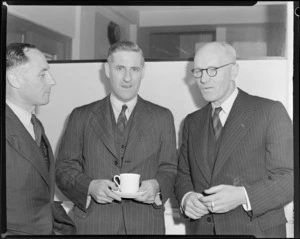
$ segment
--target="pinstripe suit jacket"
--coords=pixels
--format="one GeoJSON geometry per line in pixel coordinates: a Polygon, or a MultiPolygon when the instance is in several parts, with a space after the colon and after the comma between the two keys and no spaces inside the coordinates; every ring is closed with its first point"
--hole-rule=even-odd
{"type": "Polygon", "coordinates": [[[49,172],[41,151],[33,139],[18,118],[8,106],[6,106],[6,178],[7,214],[7,228],[9,232],[20,234],[50,234],[53,227],[51,205],[53,201],[55,185],[54,161],[51,147],[47,137],[44,136],[45,142],[48,146],[50,166],[49,172]]]}
{"type": "Polygon", "coordinates": [[[79,234],[116,234],[119,220],[123,210],[127,234],[161,234],[165,233],[163,206],[159,207],[149,204],[139,203],[133,200],[124,200],[120,203],[114,201],[110,204],[98,204],[92,199],[91,203],[86,210],[87,193],[90,182],[94,179],[112,179],[114,175],[122,173],[137,173],[141,175],[141,181],[156,178],[159,184],[164,203],[173,191],[177,166],[174,122],[172,114],[169,110],[144,100],[140,96],[136,105],[122,166],[114,164],[118,158],[114,140],[109,95],[102,100],[74,109],[70,116],[68,124],[60,145],[56,166],[57,184],[61,190],[75,205],[73,209],[75,221],[79,234]]]}
{"type": "Polygon", "coordinates": [[[285,236],[285,225],[286,221],[283,206],[293,200],[293,140],[292,123],[285,109],[281,103],[249,95],[239,89],[239,93],[235,101],[225,124],[214,169],[210,170],[207,158],[208,139],[211,104],[187,116],[184,124],[182,145],[180,152],[178,171],[175,188],[177,198],[180,203],[185,194],[190,191],[202,192],[210,187],[223,184],[245,187],[248,194],[252,211],[246,212],[241,205],[227,213],[206,215],[199,219],[191,221],[191,232],[195,234],[206,234],[210,224],[207,222],[207,218],[213,216],[216,234],[226,234],[253,235],[259,237],[276,237],[285,236]]]}

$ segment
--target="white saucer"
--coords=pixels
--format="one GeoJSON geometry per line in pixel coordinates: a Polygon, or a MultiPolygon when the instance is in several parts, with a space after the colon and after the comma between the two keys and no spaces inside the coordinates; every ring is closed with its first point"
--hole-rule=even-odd
{"type": "Polygon", "coordinates": [[[113,192],[122,198],[129,198],[133,199],[139,196],[144,194],[145,192],[146,191],[142,192],[132,193],[128,193],[117,191],[113,191],[113,192]]]}

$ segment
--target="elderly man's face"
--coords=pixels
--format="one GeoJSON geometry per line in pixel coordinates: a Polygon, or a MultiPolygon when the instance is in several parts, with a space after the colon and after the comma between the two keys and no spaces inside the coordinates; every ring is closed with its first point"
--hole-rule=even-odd
{"type": "MultiPolygon", "coordinates": [[[[233,63],[228,65],[217,70],[217,74],[213,77],[209,76],[205,70],[202,73],[202,77],[197,79],[197,82],[203,97],[206,101],[213,102],[218,106],[222,104],[231,94],[234,88],[234,78],[235,78],[232,74],[232,69],[233,63]]],[[[222,52],[217,46],[211,45],[209,46],[205,46],[198,51],[195,56],[194,61],[194,69],[206,69],[210,67],[219,67],[232,62],[232,59],[222,52]]]]}
{"type": "Polygon", "coordinates": [[[143,59],[140,53],[136,52],[126,51],[119,51],[112,54],[111,59],[108,63],[105,63],[105,72],[107,76],[110,80],[110,84],[112,89],[112,93],[119,99],[124,102],[126,102],[134,98],[138,93],[141,82],[144,75],[143,59]]]}

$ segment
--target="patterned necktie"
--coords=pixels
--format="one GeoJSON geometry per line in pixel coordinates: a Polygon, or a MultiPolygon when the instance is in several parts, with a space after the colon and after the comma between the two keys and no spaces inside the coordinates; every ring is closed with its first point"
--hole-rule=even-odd
{"type": "Polygon", "coordinates": [[[222,111],[222,108],[221,107],[217,107],[217,109],[216,107],[213,115],[212,118],[213,129],[216,141],[217,139],[218,141],[218,139],[220,135],[222,130],[222,126],[219,116],[220,111],[222,111]]]}
{"type": "Polygon", "coordinates": [[[44,131],[41,123],[33,113],[32,115],[31,122],[33,125],[35,136],[35,141],[39,147],[41,151],[42,152],[46,163],[48,168],[49,168],[48,150],[46,143],[45,144],[43,136],[44,132],[44,131]]]}
{"type": "Polygon", "coordinates": [[[124,104],[122,107],[122,110],[120,114],[119,115],[117,122],[117,126],[120,132],[123,134],[125,130],[127,123],[127,119],[125,114],[126,108],[127,110],[127,105],[124,104]]]}

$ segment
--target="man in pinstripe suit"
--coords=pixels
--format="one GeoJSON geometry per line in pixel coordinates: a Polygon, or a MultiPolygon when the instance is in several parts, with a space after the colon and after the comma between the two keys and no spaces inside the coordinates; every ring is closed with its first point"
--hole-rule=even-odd
{"type": "Polygon", "coordinates": [[[193,73],[197,80],[203,98],[209,102],[205,107],[187,116],[184,124],[182,145],[180,151],[178,171],[175,187],[176,196],[181,205],[182,212],[190,218],[191,234],[218,235],[252,235],[258,237],[286,237],[286,220],[284,212],[284,206],[293,200],[293,140],[292,123],[282,103],[250,95],[235,86],[235,79],[238,73],[235,50],[227,43],[212,42],[207,44],[198,50],[195,55],[193,73]],[[217,110],[220,114],[214,114],[217,110]]]}
{"type": "Polygon", "coordinates": [[[56,166],[57,184],[60,189],[74,204],[74,218],[79,234],[165,234],[163,203],[172,195],[177,167],[175,136],[175,131],[172,113],[167,109],[142,99],[138,94],[139,89],[144,73],[144,58],[141,49],[133,42],[121,41],[111,46],[105,66],[105,72],[110,81],[111,93],[103,99],[77,108],[72,111],[68,124],[60,145],[56,166]],[[111,178],[122,173],[136,173],[141,175],[141,184],[139,190],[143,194],[131,199],[122,198],[113,192],[117,187],[111,178]],[[124,132],[118,129],[118,118],[123,112],[124,105],[127,122],[124,132]]]}
{"type": "Polygon", "coordinates": [[[7,207],[7,231],[6,235],[38,235],[75,233],[75,228],[73,222],[64,211],[59,202],[54,202],[55,178],[54,165],[54,159],[51,146],[44,132],[40,131],[39,137],[41,141],[38,145],[37,141],[38,135],[35,128],[33,119],[36,106],[48,104],[51,88],[56,84],[49,70],[49,66],[45,57],[35,46],[23,43],[12,43],[7,47],[6,58],[6,185],[7,207]]]}

